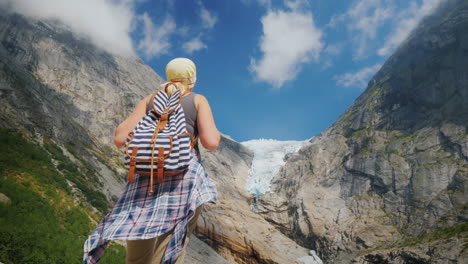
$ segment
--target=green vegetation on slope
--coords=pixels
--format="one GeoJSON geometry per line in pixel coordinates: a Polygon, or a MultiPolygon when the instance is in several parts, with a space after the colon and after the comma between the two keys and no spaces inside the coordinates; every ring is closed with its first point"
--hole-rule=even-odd
{"type": "MultiPolygon", "coordinates": [[[[80,183],[82,176],[79,169],[49,140],[44,140],[44,148],[27,140],[21,133],[4,130],[0,130],[0,192],[11,198],[11,204],[0,203],[0,261],[6,264],[13,263],[81,263],[83,251],[83,244],[94,227],[88,215],[99,221],[100,217],[92,214],[91,210],[82,203],[76,204],[75,198],[71,196],[72,191],[64,177],[76,184],[82,191],[86,197],[90,196],[76,183],[80,183]],[[59,172],[53,162],[52,157],[58,164],[59,172]]],[[[125,263],[125,251],[122,246],[111,244],[105,257],[100,263],[125,263]]],[[[104,213],[108,210],[107,203],[104,199],[105,204],[100,208],[104,213]]],[[[97,193],[91,190],[91,194],[97,193]]]]}
{"type": "Polygon", "coordinates": [[[58,163],[57,168],[64,174],[65,178],[71,181],[79,188],[86,198],[87,201],[97,209],[102,212],[106,212],[108,209],[108,202],[105,196],[101,193],[94,190],[89,187],[89,183],[95,186],[98,186],[98,182],[95,171],[92,166],[85,161],[79,154],[74,154],[77,152],[72,152],[74,155],[84,166],[80,168],[70,161],[70,159],[64,155],[62,150],[58,147],[48,138],[44,138],[44,146],[47,150],[58,163]]]}
{"type": "Polygon", "coordinates": [[[443,240],[458,236],[468,236],[468,223],[462,223],[460,224],[456,224],[450,227],[441,228],[434,231],[423,234],[413,237],[408,237],[399,241],[399,242],[393,245],[389,246],[389,248],[399,247],[399,248],[403,247],[414,246],[418,244],[426,243],[435,241],[439,240],[443,240]]]}
{"type": "MultiPolygon", "coordinates": [[[[447,240],[455,237],[459,238],[463,238],[468,236],[468,223],[461,223],[448,227],[442,228],[416,236],[406,236],[393,243],[389,244],[385,243],[374,248],[370,248],[362,251],[357,256],[362,256],[368,254],[381,250],[390,250],[399,248],[414,247],[420,245],[437,241],[441,241],[442,243],[447,240]]],[[[468,244],[465,243],[464,245],[465,251],[468,247],[468,244]]]]}

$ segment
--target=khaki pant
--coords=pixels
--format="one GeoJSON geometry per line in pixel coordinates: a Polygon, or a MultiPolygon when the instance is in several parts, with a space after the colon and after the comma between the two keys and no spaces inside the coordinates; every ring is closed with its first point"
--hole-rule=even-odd
{"type": "MultiPolygon", "coordinates": [[[[150,239],[142,240],[131,240],[127,241],[127,245],[126,264],[160,264],[163,258],[164,254],[172,235],[173,230],[158,237],[150,239]]],[[[185,240],[182,253],[180,254],[175,263],[176,264],[182,264],[184,260],[186,248],[188,244],[189,237],[195,228],[197,220],[202,210],[202,206],[199,206],[196,210],[194,216],[188,224],[188,231],[185,240]]]]}

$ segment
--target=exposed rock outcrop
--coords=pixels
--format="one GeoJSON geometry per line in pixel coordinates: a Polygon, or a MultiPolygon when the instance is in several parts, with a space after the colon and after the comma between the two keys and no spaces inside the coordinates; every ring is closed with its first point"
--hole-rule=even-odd
{"type": "Polygon", "coordinates": [[[4,125],[16,125],[24,127],[32,123],[28,128],[37,130],[60,139],[69,140],[83,137],[79,131],[67,128],[67,123],[74,122],[68,126],[80,126],[86,129],[92,137],[90,143],[111,146],[115,126],[121,122],[141,99],[158,88],[162,80],[153,70],[138,58],[125,58],[112,55],[89,44],[86,40],[81,40],[59,22],[31,20],[16,14],[8,14],[3,9],[0,19],[0,38],[2,42],[0,53],[3,69],[2,84],[3,98],[11,99],[8,104],[15,108],[23,110],[18,116],[19,120],[3,118],[8,112],[2,111],[2,120],[4,125]],[[31,94],[20,94],[20,90],[26,90],[31,94]],[[64,116],[72,120],[61,120],[64,116]]]}
{"type": "Polygon", "coordinates": [[[468,255],[464,246],[468,241],[466,237],[462,238],[454,238],[427,243],[423,243],[410,247],[405,247],[397,249],[385,250],[378,250],[360,257],[354,260],[353,263],[372,264],[382,264],[386,263],[399,264],[415,263],[422,264],[440,264],[463,263],[468,263],[468,255]],[[465,252],[464,254],[460,254],[460,252],[465,252]]]}
{"type": "Polygon", "coordinates": [[[205,243],[194,236],[192,236],[187,247],[187,251],[184,262],[188,264],[204,264],[208,263],[225,264],[231,264],[231,262],[228,262],[215,251],[205,243]]]}
{"type": "Polygon", "coordinates": [[[262,218],[251,210],[249,204],[253,198],[251,194],[246,191],[245,186],[247,182],[248,171],[252,161],[253,155],[249,149],[238,143],[223,136],[220,145],[215,152],[202,151],[203,163],[209,174],[217,183],[219,195],[219,201],[217,205],[206,205],[197,225],[196,234],[215,249],[228,260],[246,264],[259,263],[304,263],[296,259],[309,255],[309,250],[298,245],[294,241],[287,237],[262,218]]]}
{"type": "Polygon", "coordinates": [[[0,203],[4,204],[5,205],[10,205],[11,203],[11,199],[9,197],[2,193],[0,193],[0,203]]]}
{"type": "Polygon", "coordinates": [[[0,102],[3,106],[0,112],[0,127],[24,130],[47,137],[79,157],[85,162],[82,166],[91,166],[95,172],[94,178],[101,182],[100,186],[90,186],[90,188],[97,188],[105,194],[109,200],[115,199],[121,192],[124,182],[121,174],[117,173],[120,153],[112,144],[114,129],[132,110],[136,103],[159,86],[161,79],[152,69],[137,58],[124,58],[111,55],[93,46],[85,40],[81,40],[59,22],[34,20],[0,9],[0,102]]]}
{"type": "Polygon", "coordinates": [[[425,249],[388,249],[379,253],[378,249],[396,247],[409,238],[419,236],[445,228],[456,227],[467,221],[468,177],[468,2],[449,1],[435,13],[424,20],[411,36],[389,59],[369,83],[366,90],[335,124],[311,140],[311,145],[304,147],[297,153],[288,157],[286,164],[273,181],[272,192],[260,197],[257,211],[278,228],[303,245],[317,250],[327,263],[349,263],[352,259],[381,258],[381,262],[369,263],[417,263],[403,261],[403,255],[416,255],[423,260],[430,256],[432,262],[443,263],[447,259],[462,259],[466,251],[462,246],[466,237],[466,228],[461,228],[459,233],[453,235],[455,241],[451,251],[443,250],[443,242],[420,247],[437,252],[428,256],[417,255],[425,249]]]}

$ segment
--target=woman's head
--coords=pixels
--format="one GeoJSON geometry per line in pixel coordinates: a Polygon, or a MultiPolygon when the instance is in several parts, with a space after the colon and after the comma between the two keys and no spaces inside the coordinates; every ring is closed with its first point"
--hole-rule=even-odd
{"type": "Polygon", "coordinates": [[[180,90],[182,95],[188,90],[193,88],[196,82],[196,67],[194,63],[190,60],[186,58],[177,58],[172,60],[167,64],[166,69],[166,73],[167,83],[163,84],[162,87],[163,88],[167,87],[167,93],[172,94],[177,89],[172,85],[166,85],[172,81],[180,90]]]}

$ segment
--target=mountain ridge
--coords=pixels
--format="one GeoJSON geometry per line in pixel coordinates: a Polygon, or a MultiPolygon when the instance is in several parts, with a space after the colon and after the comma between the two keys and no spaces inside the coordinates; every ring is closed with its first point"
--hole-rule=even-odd
{"type": "Polygon", "coordinates": [[[321,257],[331,263],[348,263],[352,259],[357,263],[406,263],[411,260],[446,263],[450,260],[467,259],[462,245],[466,242],[466,226],[467,212],[465,208],[468,177],[468,166],[466,156],[468,152],[468,71],[468,48],[466,39],[468,26],[468,4],[463,1],[449,1],[423,22],[389,59],[372,79],[364,92],[335,123],[311,141],[311,145],[288,157],[286,164],[273,180],[272,191],[259,199],[260,213],[271,223],[304,246],[315,248],[321,257]],[[452,245],[453,251],[433,253],[422,243],[418,244],[426,252],[417,251],[411,247],[400,251],[394,248],[420,237],[429,236],[443,229],[452,227],[460,232],[452,235],[458,241],[446,242],[452,245]],[[290,201],[286,210],[280,206],[282,201],[290,201]],[[389,248],[384,254],[379,249],[389,248]]]}

